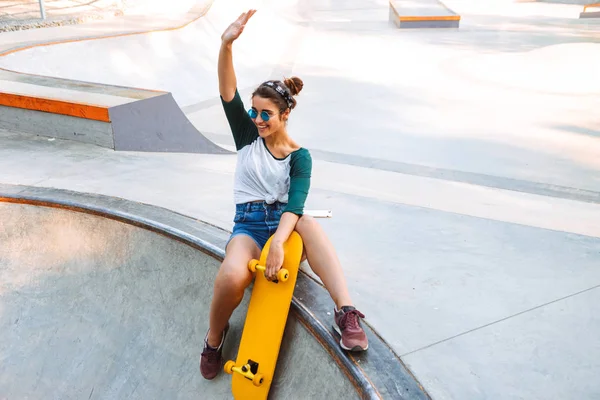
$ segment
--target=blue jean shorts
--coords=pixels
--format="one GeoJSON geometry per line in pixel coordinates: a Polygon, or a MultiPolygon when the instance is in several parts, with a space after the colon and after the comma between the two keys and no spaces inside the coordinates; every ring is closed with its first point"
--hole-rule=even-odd
{"type": "Polygon", "coordinates": [[[287,204],[278,202],[271,204],[264,202],[250,202],[248,203],[236,204],[233,231],[227,243],[235,236],[243,234],[250,236],[255,242],[261,251],[268,239],[274,234],[278,227],[283,210],[287,204]]]}

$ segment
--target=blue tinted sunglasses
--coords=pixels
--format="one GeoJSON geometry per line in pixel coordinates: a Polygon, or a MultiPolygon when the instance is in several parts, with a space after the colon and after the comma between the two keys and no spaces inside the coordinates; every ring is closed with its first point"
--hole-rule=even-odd
{"type": "MultiPolygon", "coordinates": [[[[260,114],[262,120],[266,122],[269,121],[270,117],[270,116],[266,111],[262,111],[260,114]]],[[[254,119],[258,116],[258,112],[257,111],[253,109],[249,109],[248,112],[249,116],[253,119],[254,119]]]]}

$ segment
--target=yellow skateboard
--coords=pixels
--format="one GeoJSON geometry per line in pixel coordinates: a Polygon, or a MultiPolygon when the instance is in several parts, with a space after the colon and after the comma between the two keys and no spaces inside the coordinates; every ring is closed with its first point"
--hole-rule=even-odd
{"type": "Polygon", "coordinates": [[[299,234],[294,230],[284,245],[284,261],[278,275],[277,282],[269,282],[264,275],[266,261],[273,236],[271,236],[262,250],[260,260],[250,260],[248,267],[253,273],[257,271],[243,331],[236,362],[230,360],[225,363],[224,369],[228,374],[232,374],[232,392],[235,400],[251,399],[256,400],[267,399],[274,373],[296,281],[303,248],[303,243],[299,234]]]}

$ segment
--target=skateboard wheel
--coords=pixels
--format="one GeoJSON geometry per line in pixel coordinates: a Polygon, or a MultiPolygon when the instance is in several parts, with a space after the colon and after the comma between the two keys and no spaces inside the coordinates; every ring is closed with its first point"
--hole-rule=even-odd
{"type": "Polygon", "coordinates": [[[256,272],[257,266],[259,262],[259,260],[254,259],[250,261],[249,262],[248,267],[251,272],[256,272]]]}
{"type": "Polygon", "coordinates": [[[224,371],[229,374],[232,374],[233,372],[233,368],[232,370],[233,366],[234,368],[235,362],[230,360],[228,361],[227,361],[224,367],[224,371]]]}
{"type": "Polygon", "coordinates": [[[278,280],[282,282],[284,282],[288,280],[289,276],[289,272],[285,269],[283,269],[283,268],[279,270],[278,275],[278,280]]]}
{"type": "Polygon", "coordinates": [[[261,374],[255,374],[252,381],[254,386],[261,386],[263,382],[263,375],[261,374]]]}

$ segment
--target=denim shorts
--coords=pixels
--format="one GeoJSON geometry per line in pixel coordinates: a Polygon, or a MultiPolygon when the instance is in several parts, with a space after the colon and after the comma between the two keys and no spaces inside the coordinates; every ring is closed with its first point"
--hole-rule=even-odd
{"type": "Polygon", "coordinates": [[[234,237],[238,235],[243,234],[250,236],[255,242],[261,251],[268,239],[274,234],[278,227],[283,210],[287,204],[278,202],[271,204],[264,202],[250,202],[248,203],[236,204],[233,231],[227,243],[234,237]]]}

